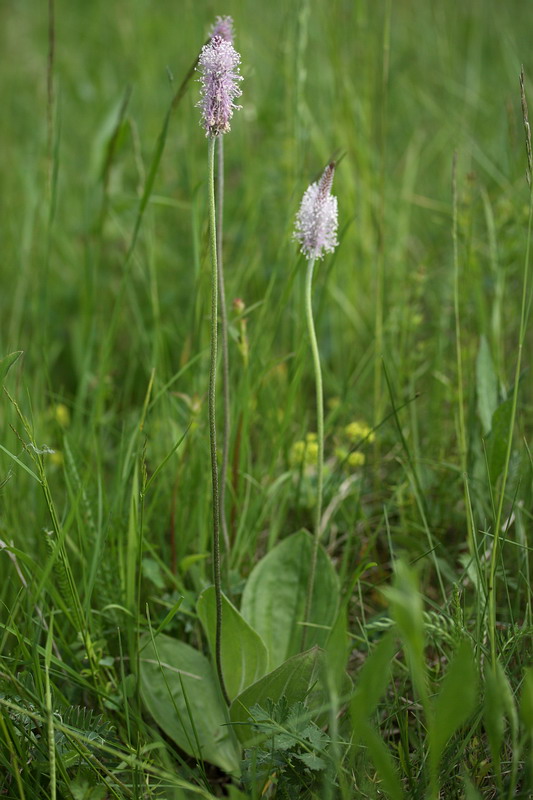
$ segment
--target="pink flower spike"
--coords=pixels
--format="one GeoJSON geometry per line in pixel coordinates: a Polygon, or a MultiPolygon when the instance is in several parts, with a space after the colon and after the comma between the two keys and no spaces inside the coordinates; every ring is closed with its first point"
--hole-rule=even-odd
{"type": "Polygon", "coordinates": [[[321,259],[328,252],[333,252],[338,243],[337,236],[338,219],[337,198],[331,195],[331,191],[335,168],[335,163],[331,162],[325,169],[319,181],[311,184],[304,194],[295,222],[294,238],[300,242],[300,249],[307,259],[321,259]]]}
{"type": "Polygon", "coordinates": [[[234,99],[242,94],[238,84],[243,78],[239,73],[240,56],[236,51],[231,43],[219,35],[215,35],[202,49],[199,58],[199,64],[197,68],[201,75],[201,98],[197,105],[202,110],[202,118],[201,123],[206,131],[206,136],[213,137],[226,133],[230,130],[230,121],[234,111],[242,107],[234,103],[234,99]]]}
{"type": "Polygon", "coordinates": [[[233,20],[231,16],[217,16],[209,37],[219,36],[226,41],[233,44],[234,40],[233,20]]]}

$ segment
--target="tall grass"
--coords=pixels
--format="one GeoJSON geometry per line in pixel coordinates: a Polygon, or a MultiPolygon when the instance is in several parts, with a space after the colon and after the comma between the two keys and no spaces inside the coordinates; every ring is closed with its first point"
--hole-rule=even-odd
{"type": "MultiPolygon", "coordinates": [[[[528,8],[480,0],[453,10],[440,2],[251,4],[232,0],[222,9],[207,3],[82,2],[35,4],[25,0],[0,8],[3,113],[0,117],[1,248],[0,357],[24,351],[2,380],[0,475],[0,791],[13,798],[343,797],[528,797],[533,792],[530,537],[532,500],[529,245],[531,208],[518,77],[524,63],[526,96],[532,98],[528,8]],[[235,119],[225,157],[224,235],[230,347],[231,433],[225,505],[229,544],[222,576],[232,626],[254,567],[301,529],[314,529],[317,471],[306,455],[306,435],[316,429],[314,381],[304,314],[305,273],[290,234],[301,191],[338,149],[346,153],[336,172],[341,244],[316,273],[313,302],[324,384],[325,456],[322,576],[331,562],[341,591],[338,609],[325,631],[308,625],[309,636],[323,637],[324,656],[311,693],[296,703],[268,698],[254,709],[257,739],[241,748],[245,768],[214,766],[202,750],[202,725],[182,662],[181,695],[162,693],[169,715],[191,733],[188,749],[148,711],[142,666],[148,662],[160,684],[173,681],[157,642],[177,641],[183,659],[209,654],[209,608],[197,600],[211,582],[211,501],[208,416],[210,284],[205,144],[195,108],[199,89],[190,71],[217,13],[234,16],[243,66],[243,112],[235,119]]],[[[246,628],[242,652],[261,648],[246,628]]],[[[236,735],[237,724],[221,726],[227,738],[236,735]]]]}

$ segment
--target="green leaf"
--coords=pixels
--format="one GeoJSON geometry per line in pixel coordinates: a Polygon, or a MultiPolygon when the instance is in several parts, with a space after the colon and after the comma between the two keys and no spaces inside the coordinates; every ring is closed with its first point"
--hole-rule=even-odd
{"type": "Polygon", "coordinates": [[[464,780],[465,792],[464,796],[466,800],[482,800],[481,796],[472,782],[466,774],[463,779],[464,780]]]}
{"type": "Polygon", "coordinates": [[[486,439],[486,448],[488,465],[491,482],[495,484],[504,467],[506,458],[509,437],[513,403],[512,397],[508,397],[495,411],[492,416],[491,427],[490,433],[486,439]]]}
{"type": "Polygon", "coordinates": [[[481,336],[476,363],[477,410],[482,426],[483,434],[487,434],[490,431],[492,423],[492,417],[497,407],[498,401],[498,381],[494,368],[490,348],[485,336],[481,336]]]}
{"type": "Polygon", "coordinates": [[[503,668],[497,660],[494,669],[489,665],[485,671],[484,725],[489,744],[496,777],[501,781],[500,754],[505,734],[505,715],[510,717],[512,730],[516,729],[517,721],[517,715],[513,695],[503,668]]]}
{"type": "MultiPolygon", "coordinates": [[[[229,697],[233,699],[248,686],[255,682],[268,671],[268,654],[265,646],[259,635],[253,630],[227,598],[222,596],[222,607],[221,661],[224,680],[229,697]]],[[[197,612],[207,636],[213,660],[215,657],[216,623],[216,611],[215,590],[212,585],[202,593],[197,604],[197,612]]]]}
{"type": "Polygon", "coordinates": [[[22,355],[23,351],[16,351],[0,359],[0,382],[3,382],[6,377],[8,372],[11,367],[18,359],[22,355]]]}
{"type": "Polygon", "coordinates": [[[71,782],[69,788],[75,800],[102,800],[106,797],[107,791],[106,786],[98,786],[89,782],[89,780],[83,777],[78,777],[73,781],[71,782]]]}
{"type": "Polygon", "coordinates": [[[304,700],[307,695],[320,652],[319,648],[315,647],[310,650],[292,657],[276,669],[261,678],[242,692],[233,702],[230,707],[230,717],[235,726],[235,732],[241,743],[245,744],[252,739],[255,735],[251,727],[241,723],[246,723],[250,717],[250,709],[255,705],[265,706],[267,700],[277,703],[284,695],[289,705],[304,700]]]}
{"type": "Polygon", "coordinates": [[[230,773],[238,773],[240,765],[240,751],[230,725],[228,715],[214,673],[208,660],[204,655],[188,645],[161,633],[155,640],[155,645],[147,635],[141,638],[140,681],[142,698],[149,712],[160,727],[180,748],[193,757],[207,761],[230,773]]]}
{"type": "Polygon", "coordinates": [[[465,723],[475,708],[477,691],[477,673],[472,648],[468,640],[462,640],[443,680],[441,689],[433,705],[433,713],[429,731],[430,749],[430,770],[436,775],[441,756],[448,741],[461,725],[465,723]]]}
{"type": "Polygon", "coordinates": [[[363,721],[367,721],[374,712],[380,699],[385,692],[390,680],[391,667],[395,649],[393,632],[385,635],[366,660],[357,677],[357,683],[355,692],[351,702],[351,713],[354,736],[358,736],[359,727],[363,721]]]}
{"type": "Polygon", "coordinates": [[[533,738],[533,668],[529,667],[525,671],[520,704],[520,712],[529,737],[533,738]]]}
{"type": "Polygon", "coordinates": [[[390,680],[391,667],[394,654],[394,634],[390,632],[384,636],[365,662],[357,677],[357,685],[350,706],[353,742],[362,741],[367,748],[387,795],[395,800],[400,800],[403,796],[400,781],[391,755],[381,737],[368,720],[375,711],[380,699],[385,692],[390,680]]]}
{"type": "Polygon", "coordinates": [[[325,649],[324,665],[325,681],[329,692],[334,691],[339,698],[348,690],[351,685],[350,679],[346,671],[350,642],[348,634],[348,625],[347,606],[344,602],[338,612],[337,617],[328,637],[325,649]]]}
{"type": "Polygon", "coordinates": [[[424,651],[425,642],[423,608],[422,599],[418,590],[418,580],[415,572],[402,561],[396,561],[395,566],[394,586],[383,589],[383,593],[390,603],[392,615],[398,627],[407,656],[414,685],[423,704],[427,704],[426,665],[424,651]]]}
{"type": "MultiPolygon", "coordinates": [[[[243,593],[241,614],[259,634],[266,645],[270,656],[270,664],[274,668],[299,651],[301,644],[308,583],[312,553],[312,539],[306,531],[300,531],[283,540],[255,566],[249,577],[243,593]]],[[[310,617],[311,624],[308,629],[307,645],[325,646],[337,612],[339,596],[338,579],[331,561],[321,546],[318,557],[310,617]]]]}
{"type": "Polygon", "coordinates": [[[360,734],[363,741],[366,746],[381,781],[381,785],[386,795],[393,800],[404,800],[404,794],[399,776],[391,754],[384,741],[380,733],[378,733],[370,723],[364,722],[361,727],[360,734]]]}

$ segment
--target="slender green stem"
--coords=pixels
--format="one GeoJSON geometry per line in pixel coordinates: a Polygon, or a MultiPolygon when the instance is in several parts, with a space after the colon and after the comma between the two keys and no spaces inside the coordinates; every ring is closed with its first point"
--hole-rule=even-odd
{"type": "Polygon", "coordinates": [[[467,504],[469,500],[467,468],[467,454],[466,431],[464,408],[464,395],[462,357],[461,326],[459,300],[459,264],[457,226],[457,211],[458,207],[457,184],[457,153],[454,153],[452,167],[452,204],[453,208],[452,221],[454,280],[453,286],[454,304],[456,350],[457,386],[458,394],[458,434],[460,454],[460,458],[467,523],[467,537],[470,556],[474,558],[474,536],[467,504]]]}
{"type": "Polygon", "coordinates": [[[494,669],[497,658],[496,625],[496,570],[499,554],[499,542],[500,538],[504,504],[511,456],[518,401],[518,393],[522,361],[522,356],[527,324],[531,302],[530,278],[529,273],[532,230],[533,224],[533,193],[532,174],[533,160],[531,148],[531,134],[524,85],[524,74],[522,69],[520,79],[522,106],[526,139],[527,157],[527,175],[529,187],[529,210],[526,246],[524,261],[521,306],[518,347],[518,351],[514,379],[511,410],[504,467],[496,515],[488,587],[489,634],[491,653],[491,660],[494,669]]]}
{"type": "Polygon", "coordinates": [[[316,398],[317,434],[318,453],[317,460],[317,496],[316,501],[312,555],[308,585],[308,591],[304,619],[304,627],[302,637],[302,650],[305,649],[307,634],[305,623],[309,622],[315,579],[319,544],[321,532],[323,482],[324,436],[323,386],[319,352],[312,311],[312,284],[315,259],[308,260],[305,289],[305,306],[308,331],[312,354],[315,376],[316,398]]]}
{"type": "Polygon", "coordinates": [[[216,222],[218,281],[220,310],[223,392],[223,431],[222,454],[220,477],[220,522],[226,551],[229,552],[230,545],[225,507],[226,490],[231,428],[230,409],[229,355],[228,338],[228,322],[223,265],[223,248],[222,244],[223,222],[224,176],[224,157],[223,136],[219,136],[217,147],[218,156],[217,175],[217,189],[216,222]]]}
{"type": "Polygon", "coordinates": [[[533,194],[530,200],[527,240],[523,280],[518,352],[515,371],[513,392],[505,461],[496,516],[488,586],[489,616],[489,634],[491,650],[491,660],[494,667],[497,657],[496,628],[496,570],[499,553],[499,542],[500,538],[504,503],[512,449],[513,437],[518,401],[518,393],[522,361],[523,347],[526,329],[528,305],[527,298],[528,294],[530,249],[533,215],[533,194]]]}
{"type": "MultiPolygon", "coordinates": [[[[382,381],[382,361],[384,345],[385,261],[385,250],[386,242],[385,235],[387,159],[388,96],[389,92],[390,52],[392,6],[392,0],[387,0],[384,13],[382,49],[380,114],[377,123],[377,138],[379,143],[380,165],[377,188],[379,203],[377,211],[377,235],[375,272],[376,278],[374,332],[375,341],[374,376],[374,426],[378,424],[383,416],[382,381]]],[[[380,437],[376,437],[374,441],[374,451],[376,460],[379,464],[380,437]]]]}
{"type": "Polygon", "coordinates": [[[216,666],[221,689],[225,700],[229,704],[229,699],[225,685],[222,671],[221,656],[222,612],[220,536],[220,505],[216,434],[216,384],[218,328],[218,279],[217,260],[214,161],[215,137],[210,137],[208,147],[209,175],[208,181],[209,191],[209,219],[211,264],[211,334],[209,396],[208,403],[212,481],[213,533],[213,574],[216,602],[216,623],[215,656],[216,666]]]}

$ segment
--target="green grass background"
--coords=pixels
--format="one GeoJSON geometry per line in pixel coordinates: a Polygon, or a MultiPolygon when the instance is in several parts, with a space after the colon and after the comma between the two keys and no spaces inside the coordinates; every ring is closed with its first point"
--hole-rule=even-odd
{"type": "MultiPolygon", "coordinates": [[[[244,363],[237,345],[239,321],[232,315],[231,363],[236,481],[229,496],[233,547],[226,559],[226,587],[238,597],[250,568],[277,540],[312,522],[312,483],[290,468],[290,447],[315,429],[313,377],[303,314],[304,265],[290,234],[301,194],[335,151],[344,154],[334,179],[340,218],[340,247],[317,268],[314,299],[325,384],[327,469],[326,502],[335,506],[326,540],[342,579],[347,582],[363,559],[377,561],[351,612],[351,632],[366,641],[365,623],[384,610],[377,587],[389,581],[392,552],[418,564],[428,608],[442,609],[457,583],[465,593],[465,610],[483,650],[483,610],[465,566],[467,527],[460,462],[453,292],[452,161],[456,151],[463,384],[473,525],[480,556],[490,549],[495,501],[502,484],[487,478],[479,407],[486,388],[475,367],[483,337],[492,358],[491,387],[500,402],[512,389],[517,351],[529,200],[518,76],[521,63],[531,75],[531,13],[527,2],[403,0],[268,2],[227,1],[224,7],[186,0],[56,0],[52,70],[47,3],[30,0],[4,0],[0,8],[0,144],[0,354],[25,351],[5,383],[30,425],[34,444],[58,451],[42,457],[51,497],[7,452],[0,453],[0,538],[13,545],[26,588],[6,552],[1,552],[2,673],[39,672],[46,634],[35,607],[56,618],[54,637],[74,673],[57,677],[57,703],[102,707],[103,697],[121,743],[139,749],[156,733],[144,728],[135,698],[125,699],[129,669],[118,659],[122,648],[134,658],[136,632],[150,619],[159,623],[181,594],[186,598],[168,630],[200,645],[193,609],[198,592],[210,582],[210,496],[207,401],[210,290],[207,231],[207,146],[199,121],[195,81],[170,115],[164,148],[136,241],[131,251],[139,205],[172,99],[218,14],[233,15],[244,77],[242,103],[226,141],[225,245],[226,295],[246,301],[249,365],[244,363]],[[334,453],[347,424],[360,418],[376,428],[376,440],[362,445],[366,460],[341,499],[348,472],[334,453]],[[102,657],[118,658],[92,681],[83,675],[73,604],[102,657]],[[186,430],[186,438],[137,505],[143,469],[151,476],[186,430]],[[64,534],[50,562],[50,496],[64,534]],[[69,424],[57,420],[58,403],[69,409],[69,424]]],[[[514,510],[516,518],[499,567],[498,613],[502,629],[531,624],[527,532],[531,525],[531,381],[528,334],[504,518],[514,510]]],[[[0,408],[2,446],[34,470],[22,443],[30,438],[6,395],[0,408]]],[[[518,684],[531,655],[529,640],[511,643],[507,663],[518,684]]],[[[46,771],[32,796],[46,797],[46,771]]],[[[478,785],[492,797],[490,778],[478,785]]],[[[25,766],[26,793],[34,774],[25,766]]],[[[17,771],[6,755],[4,769],[17,771]]]]}

